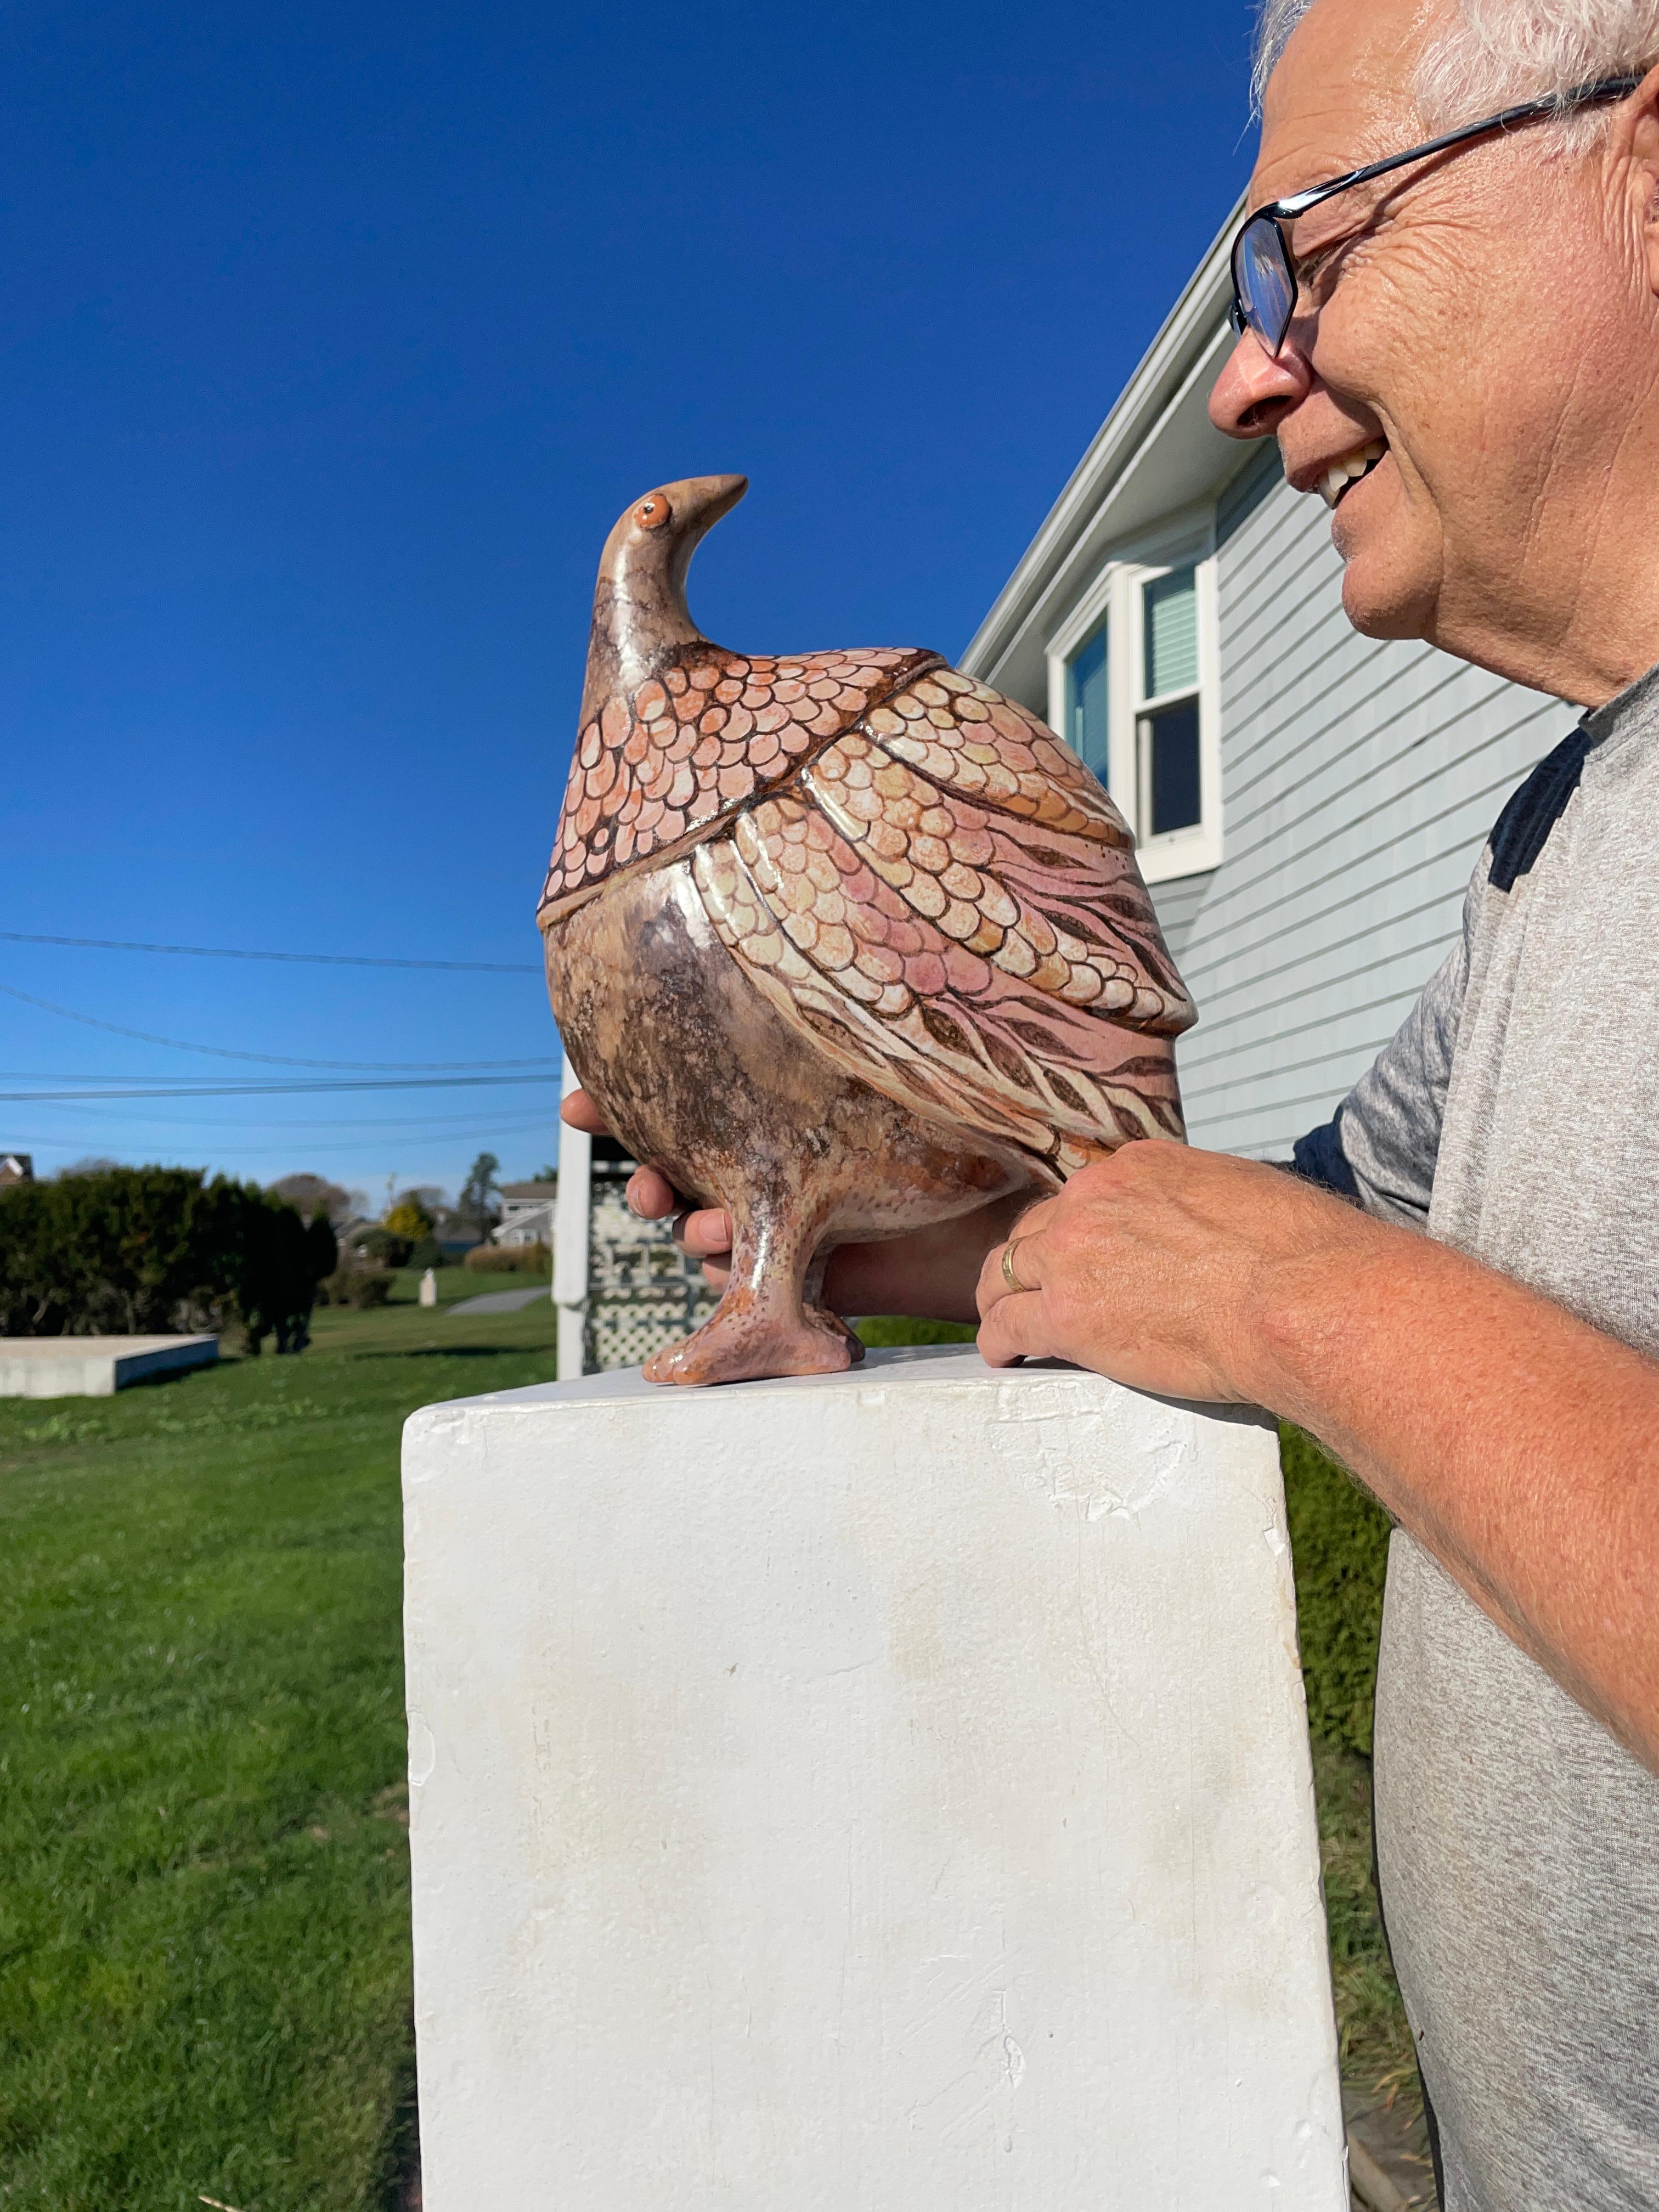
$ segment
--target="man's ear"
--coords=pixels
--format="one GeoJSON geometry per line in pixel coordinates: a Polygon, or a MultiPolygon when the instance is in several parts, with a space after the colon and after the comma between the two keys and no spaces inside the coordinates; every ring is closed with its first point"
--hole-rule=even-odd
{"type": "Polygon", "coordinates": [[[1659,66],[1650,71],[1632,100],[1632,119],[1629,127],[1632,195],[1641,227],[1641,243],[1644,253],[1647,278],[1650,292],[1659,298],[1659,66]]]}

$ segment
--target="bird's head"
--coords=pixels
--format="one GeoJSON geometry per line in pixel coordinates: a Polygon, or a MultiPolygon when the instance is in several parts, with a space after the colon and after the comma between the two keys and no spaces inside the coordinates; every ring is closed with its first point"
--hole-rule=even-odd
{"type": "Polygon", "coordinates": [[[629,691],[651,672],[665,650],[699,640],[702,635],[690,616],[685,597],[685,579],[693,552],[707,531],[736,504],[748,489],[745,476],[732,474],[692,477],[659,487],[635,501],[617,521],[607,538],[599,562],[584,711],[619,687],[629,691]]]}

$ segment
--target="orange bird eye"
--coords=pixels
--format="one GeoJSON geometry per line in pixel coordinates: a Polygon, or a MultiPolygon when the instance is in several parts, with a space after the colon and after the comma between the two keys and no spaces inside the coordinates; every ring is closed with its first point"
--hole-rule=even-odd
{"type": "Polygon", "coordinates": [[[648,530],[658,528],[670,518],[667,501],[659,495],[651,495],[640,502],[635,511],[635,519],[641,526],[648,530]]]}

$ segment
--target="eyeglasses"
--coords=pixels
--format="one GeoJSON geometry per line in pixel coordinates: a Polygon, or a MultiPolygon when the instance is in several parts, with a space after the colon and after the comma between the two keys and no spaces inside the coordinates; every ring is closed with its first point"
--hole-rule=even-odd
{"type": "Polygon", "coordinates": [[[1296,309],[1299,287],[1285,224],[1345,191],[1435,154],[1528,120],[1622,99],[1644,81],[1641,75],[1627,75],[1585,84],[1559,96],[1529,100],[1465,125],[1390,157],[1367,165],[1258,209],[1242,225],[1231,251],[1233,293],[1227,319],[1237,337],[1250,330],[1270,356],[1279,354],[1296,309]]]}

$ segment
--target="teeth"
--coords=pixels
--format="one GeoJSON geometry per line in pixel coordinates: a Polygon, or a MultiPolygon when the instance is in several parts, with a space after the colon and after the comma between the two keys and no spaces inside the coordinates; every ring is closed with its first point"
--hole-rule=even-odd
{"type": "Polygon", "coordinates": [[[1354,453],[1331,465],[1319,481],[1318,488],[1328,506],[1334,508],[1349,483],[1364,476],[1387,450],[1382,441],[1372,441],[1354,453]]]}

